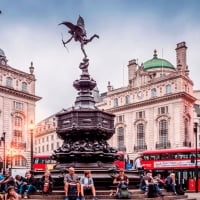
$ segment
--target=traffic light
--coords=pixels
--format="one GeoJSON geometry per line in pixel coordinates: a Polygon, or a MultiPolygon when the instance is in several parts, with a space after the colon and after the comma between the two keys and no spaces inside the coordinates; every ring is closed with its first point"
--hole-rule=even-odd
{"type": "Polygon", "coordinates": [[[193,154],[191,157],[191,163],[195,163],[195,156],[193,154]]]}

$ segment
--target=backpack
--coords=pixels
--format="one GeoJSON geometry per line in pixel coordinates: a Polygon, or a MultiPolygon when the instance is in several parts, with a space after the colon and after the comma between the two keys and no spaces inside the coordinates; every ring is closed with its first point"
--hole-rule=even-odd
{"type": "Polygon", "coordinates": [[[117,194],[117,198],[121,199],[125,198],[124,199],[130,198],[130,194],[128,190],[128,188],[126,184],[122,184],[120,188],[119,189],[118,193],[117,194]]]}
{"type": "Polygon", "coordinates": [[[151,198],[158,197],[158,192],[157,192],[155,184],[151,184],[150,182],[149,187],[148,194],[148,198],[151,198]]]}
{"type": "Polygon", "coordinates": [[[178,185],[175,186],[177,194],[180,195],[184,195],[185,193],[185,192],[182,187],[182,186],[178,184],[178,185]]]}

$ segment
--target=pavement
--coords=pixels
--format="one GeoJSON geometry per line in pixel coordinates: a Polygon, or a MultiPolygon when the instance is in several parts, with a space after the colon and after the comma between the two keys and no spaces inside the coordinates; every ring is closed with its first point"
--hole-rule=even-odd
{"type": "Polygon", "coordinates": [[[185,195],[188,195],[188,198],[197,198],[195,199],[200,200],[200,190],[198,193],[194,192],[186,192],[185,195]]]}

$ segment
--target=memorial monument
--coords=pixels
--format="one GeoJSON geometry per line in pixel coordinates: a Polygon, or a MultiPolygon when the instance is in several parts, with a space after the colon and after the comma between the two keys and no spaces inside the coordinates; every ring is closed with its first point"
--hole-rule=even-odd
{"type": "MultiPolygon", "coordinates": [[[[76,174],[83,175],[83,171],[87,169],[92,171],[93,177],[97,188],[105,188],[112,185],[113,177],[117,175],[119,168],[114,164],[114,160],[118,160],[119,156],[116,149],[110,146],[107,141],[109,139],[114,135],[114,115],[98,109],[95,105],[94,97],[92,95],[92,91],[96,86],[96,82],[90,76],[89,71],[88,73],[89,60],[84,47],[95,38],[100,38],[96,34],[88,39],[87,37],[83,18],[80,15],[77,21],[77,25],[75,25],[70,22],[63,22],[59,25],[64,25],[71,29],[67,32],[72,36],[65,42],[62,38],[62,41],[64,46],[73,39],[77,42],[79,42],[84,56],[79,66],[81,70],[81,74],[79,79],[74,81],[73,84],[74,88],[78,91],[74,106],[57,114],[57,127],[56,131],[60,138],[64,141],[62,146],[55,150],[52,156],[57,162],[56,166],[52,172],[53,177],[56,173],[58,178],[58,172],[66,172],[70,166],[76,168],[76,174]]],[[[134,177],[138,184],[139,176],[134,173],[134,177]]]]}

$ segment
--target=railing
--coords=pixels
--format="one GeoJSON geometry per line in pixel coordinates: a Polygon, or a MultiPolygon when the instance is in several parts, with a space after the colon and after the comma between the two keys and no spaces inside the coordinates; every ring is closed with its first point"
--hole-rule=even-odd
{"type": "Polygon", "coordinates": [[[134,145],[134,151],[138,152],[139,151],[147,150],[147,145],[145,144],[143,145],[137,145],[139,146],[134,145]]]}
{"type": "Polygon", "coordinates": [[[183,143],[184,148],[185,147],[191,147],[191,142],[185,141],[183,143]]]}
{"type": "Polygon", "coordinates": [[[26,148],[26,143],[22,142],[19,142],[11,141],[11,147],[18,149],[22,149],[26,148]]]}
{"type": "Polygon", "coordinates": [[[168,140],[167,142],[161,143],[156,143],[155,147],[156,145],[156,149],[166,149],[171,148],[171,144],[168,140]]]}

